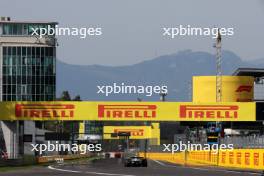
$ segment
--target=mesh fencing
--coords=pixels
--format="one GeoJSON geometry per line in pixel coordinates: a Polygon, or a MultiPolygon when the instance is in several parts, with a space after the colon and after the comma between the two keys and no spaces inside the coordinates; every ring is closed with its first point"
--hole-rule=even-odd
{"type": "Polygon", "coordinates": [[[229,144],[233,144],[234,148],[237,149],[241,149],[252,148],[250,149],[259,148],[264,148],[264,135],[253,135],[251,136],[234,136],[222,138],[220,143],[228,145],[229,144]]]}

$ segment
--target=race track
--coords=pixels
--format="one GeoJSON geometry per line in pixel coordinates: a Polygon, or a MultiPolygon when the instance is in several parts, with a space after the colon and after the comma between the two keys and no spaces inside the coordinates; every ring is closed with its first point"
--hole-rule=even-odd
{"type": "Polygon", "coordinates": [[[11,176],[33,176],[37,175],[42,176],[98,176],[96,175],[105,176],[166,176],[227,176],[246,176],[261,175],[260,173],[226,170],[222,169],[210,168],[188,167],[179,166],[168,163],[157,161],[149,160],[149,165],[147,168],[141,167],[124,167],[120,159],[100,159],[92,162],[82,161],[69,163],[62,165],[51,165],[47,167],[35,167],[28,169],[6,172],[0,173],[0,175],[11,176]]]}

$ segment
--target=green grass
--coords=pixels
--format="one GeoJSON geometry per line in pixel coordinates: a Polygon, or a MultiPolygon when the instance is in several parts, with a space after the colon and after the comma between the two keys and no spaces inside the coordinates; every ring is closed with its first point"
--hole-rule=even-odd
{"type": "Polygon", "coordinates": [[[37,166],[35,165],[29,165],[25,166],[8,166],[0,167],[0,172],[6,172],[13,171],[28,169],[35,167],[37,166]]]}
{"type": "MultiPolygon", "coordinates": [[[[53,163],[45,163],[41,164],[28,165],[22,166],[6,166],[0,167],[0,173],[3,172],[7,172],[27,169],[30,169],[38,167],[46,167],[52,164],[53,163]]],[[[100,157],[96,156],[94,157],[87,158],[83,158],[68,160],[64,160],[64,162],[65,164],[79,162],[88,161],[92,161],[98,159],[100,159],[100,157]]]]}
{"type": "Polygon", "coordinates": [[[87,164],[87,162],[94,162],[92,161],[102,158],[98,156],[94,156],[96,157],[84,158],[82,158],[70,160],[64,160],[64,164],[76,164],[80,165],[83,164],[87,164]]]}

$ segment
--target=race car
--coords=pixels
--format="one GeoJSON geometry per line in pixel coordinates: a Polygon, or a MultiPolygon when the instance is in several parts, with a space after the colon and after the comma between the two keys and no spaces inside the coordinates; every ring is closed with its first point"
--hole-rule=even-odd
{"type": "Polygon", "coordinates": [[[125,158],[124,165],[126,167],[138,167],[136,166],[141,167],[147,167],[147,159],[143,157],[135,156],[131,157],[125,158]]]}

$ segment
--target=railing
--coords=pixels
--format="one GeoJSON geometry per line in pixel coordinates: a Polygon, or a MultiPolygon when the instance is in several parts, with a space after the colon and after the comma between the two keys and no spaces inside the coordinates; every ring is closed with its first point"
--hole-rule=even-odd
{"type": "Polygon", "coordinates": [[[251,136],[234,136],[222,138],[220,142],[222,143],[220,144],[227,144],[225,145],[232,144],[233,144],[234,148],[237,149],[242,149],[251,148],[249,149],[258,148],[264,148],[264,136],[262,135],[253,135],[251,136]]]}

